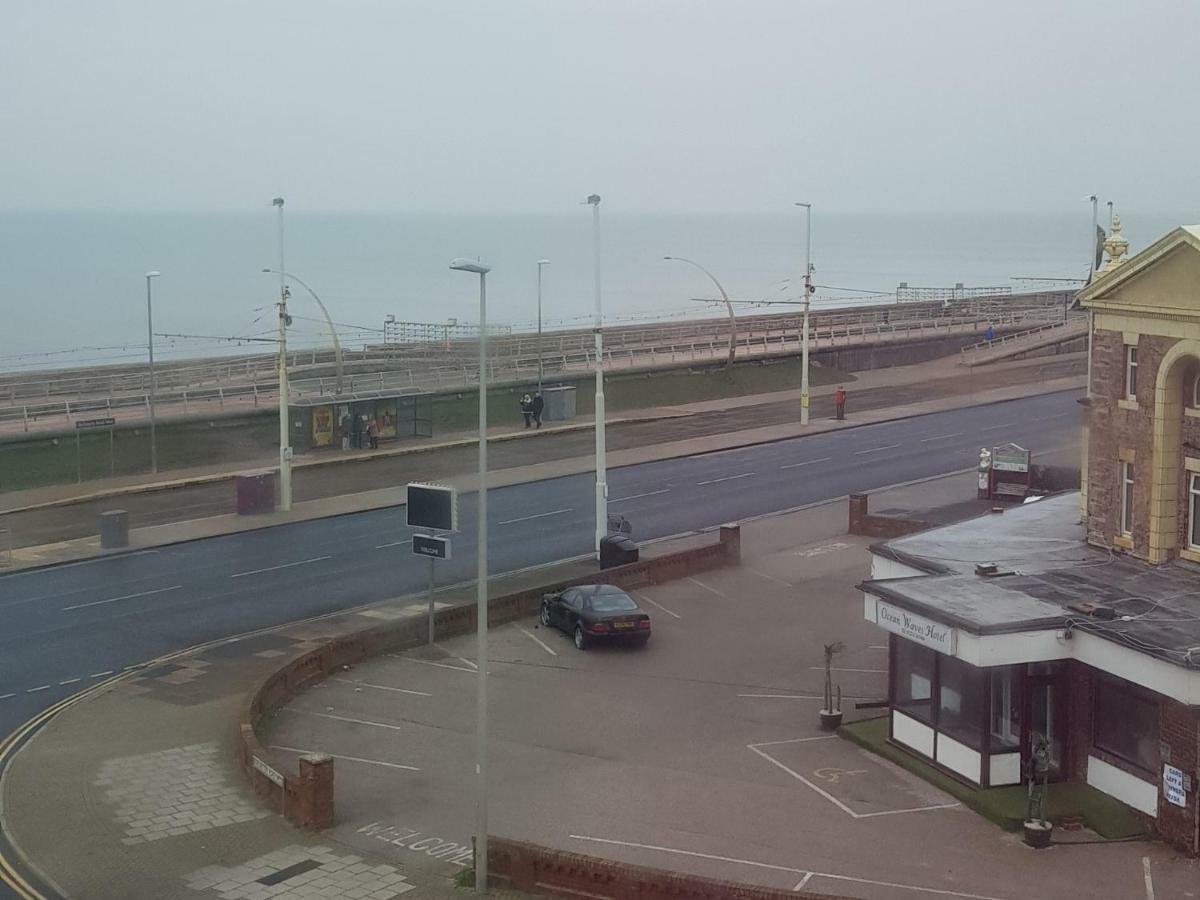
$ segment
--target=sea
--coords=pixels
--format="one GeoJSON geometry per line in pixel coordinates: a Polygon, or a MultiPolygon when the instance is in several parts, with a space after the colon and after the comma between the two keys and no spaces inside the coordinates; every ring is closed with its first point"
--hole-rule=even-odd
{"type": "MultiPolygon", "coordinates": [[[[261,270],[281,264],[276,212],[265,203],[262,209],[243,212],[0,212],[0,370],[11,372],[137,361],[146,350],[146,271],[161,272],[152,285],[156,359],[182,359],[273,350],[278,278],[261,270]]],[[[478,278],[448,269],[454,257],[478,258],[487,264],[488,323],[530,330],[537,317],[537,260],[544,258],[543,321],[546,328],[587,327],[594,305],[591,208],[550,214],[316,213],[285,207],[284,265],[321,296],[348,347],[381,341],[385,317],[415,323],[478,322],[478,278]]],[[[811,248],[817,308],[893,301],[899,283],[917,287],[1011,287],[1014,291],[1059,288],[1087,273],[1092,211],[1083,203],[1074,212],[1015,214],[813,212],[811,248]]],[[[780,213],[632,213],[600,207],[601,280],[604,320],[611,324],[724,314],[706,301],[720,296],[702,271],[663,256],[686,257],[709,269],[743,311],[785,311],[797,300],[805,250],[805,217],[802,209],[780,213]]],[[[292,286],[290,347],[328,345],[328,329],[307,292],[292,286]]],[[[1179,224],[1200,219],[1200,213],[1124,213],[1123,232],[1135,252],[1179,224]]]]}

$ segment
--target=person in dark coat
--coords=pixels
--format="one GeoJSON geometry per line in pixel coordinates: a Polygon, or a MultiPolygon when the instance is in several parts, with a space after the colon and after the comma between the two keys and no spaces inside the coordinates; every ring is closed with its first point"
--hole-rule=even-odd
{"type": "Polygon", "coordinates": [[[541,429],[542,423],[542,419],[544,407],[544,399],[540,391],[534,394],[532,401],[532,414],[537,428],[541,429]]]}
{"type": "Polygon", "coordinates": [[[524,420],[526,430],[531,427],[533,415],[533,402],[531,396],[525,393],[520,402],[520,407],[524,420]]]}

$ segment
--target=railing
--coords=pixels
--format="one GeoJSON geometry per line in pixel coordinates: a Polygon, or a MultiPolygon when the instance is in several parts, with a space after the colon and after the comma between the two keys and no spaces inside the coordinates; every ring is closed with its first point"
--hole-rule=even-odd
{"type": "Polygon", "coordinates": [[[1030,339],[1059,330],[1073,331],[1086,326],[1086,317],[1080,316],[1074,316],[1034,328],[1016,332],[1012,332],[990,341],[985,341],[961,348],[960,353],[962,359],[991,350],[996,350],[1010,347],[1013,343],[1024,342],[1033,343],[1030,339]]]}

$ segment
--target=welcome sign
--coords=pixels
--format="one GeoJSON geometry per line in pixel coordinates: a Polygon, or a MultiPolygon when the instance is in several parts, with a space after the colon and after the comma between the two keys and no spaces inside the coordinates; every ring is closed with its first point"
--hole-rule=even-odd
{"type": "Polygon", "coordinates": [[[876,623],[886,630],[904,638],[931,648],[946,655],[953,655],[956,647],[956,630],[880,600],[876,601],[876,623]]]}

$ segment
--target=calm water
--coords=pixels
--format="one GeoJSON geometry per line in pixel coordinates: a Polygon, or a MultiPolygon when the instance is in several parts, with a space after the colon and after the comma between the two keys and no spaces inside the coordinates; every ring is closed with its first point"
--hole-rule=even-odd
{"type": "MultiPolygon", "coordinates": [[[[0,213],[0,367],[8,369],[143,357],[145,341],[144,272],[155,268],[163,273],[155,283],[155,331],[210,337],[155,341],[161,356],[191,356],[235,352],[248,346],[209,338],[268,335],[277,281],[259,270],[279,264],[272,208],[250,214],[0,213]]],[[[494,267],[489,280],[489,317],[498,323],[525,324],[535,321],[536,258],[549,257],[544,291],[547,323],[582,324],[592,308],[590,209],[583,207],[562,215],[308,214],[288,211],[287,266],[318,290],[338,323],[378,330],[389,313],[404,321],[476,320],[477,280],[446,268],[454,256],[479,256],[494,267]]],[[[1076,215],[1026,217],[844,214],[818,214],[814,219],[813,255],[817,284],[891,292],[902,281],[921,286],[1013,285],[1012,276],[1078,276],[1085,267],[1089,212],[1083,203],[1076,215]]],[[[689,298],[716,296],[699,271],[661,259],[666,254],[692,257],[712,269],[735,299],[795,298],[789,279],[801,270],[804,233],[803,211],[778,215],[629,215],[602,209],[605,319],[657,318],[705,311],[689,298]]],[[[1127,213],[1124,232],[1135,251],[1187,219],[1186,215],[1127,213]]],[[[290,309],[297,318],[291,340],[300,345],[323,343],[318,309],[297,289],[290,309]]],[[[352,345],[379,335],[343,326],[342,338],[352,345]]],[[[856,296],[822,289],[818,302],[856,296]]]]}

